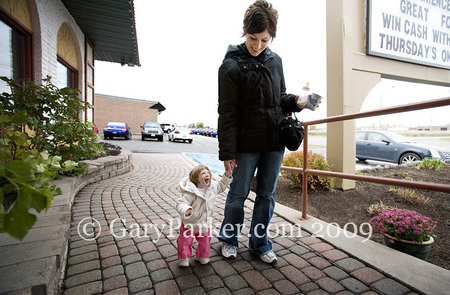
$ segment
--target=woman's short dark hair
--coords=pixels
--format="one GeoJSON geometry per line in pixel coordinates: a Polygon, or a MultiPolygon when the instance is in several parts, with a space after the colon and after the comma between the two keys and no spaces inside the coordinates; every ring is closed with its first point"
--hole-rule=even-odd
{"type": "Polygon", "coordinates": [[[243,29],[244,30],[243,35],[261,33],[267,29],[272,38],[276,37],[277,24],[278,14],[277,10],[274,9],[271,4],[264,0],[257,0],[247,9],[245,14],[243,24],[244,24],[243,29]]]}

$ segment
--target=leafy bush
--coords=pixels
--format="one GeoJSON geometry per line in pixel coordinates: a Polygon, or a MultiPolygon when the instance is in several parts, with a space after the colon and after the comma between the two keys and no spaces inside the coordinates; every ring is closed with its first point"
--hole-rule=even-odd
{"type": "MultiPolygon", "coordinates": [[[[308,184],[308,188],[315,189],[331,189],[334,187],[335,179],[336,178],[324,176],[307,174],[307,178],[308,184]]],[[[325,159],[322,155],[308,151],[308,169],[322,170],[327,171],[331,171],[331,166],[325,159]]],[[[303,151],[296,151],[288,154],[284,157],[282,164],[285,166],[301,168],[303,167],[303,151]]],[[[282,171],[282,175],[291,181],[291,187],[298,188],[302,187],[302,173],[287,171],[282,171]]]]}
{"type": "Polygon", "coordinates": [[[22,239],[34,224],[36,220],[36,216],[27,211],[32,208],[39,212],[48,209],[54,194],[60,192],[57,188],[48,184],[57,174],[61,170],[69,170],[74,166],[73,161],[68,161],[61,166],[60,161],[62,157],[49,157],[47,152],[39,153],[37,150],[30,147],[31,141],[28,135],[11,129],[11,125],[25,121],[24,113],[20,113],[12,116],[0,114],[0,232],[5,232],[18,239],[22,239]]]}
{"type": "Polygon", "coordinates": [[[381,201],[378,203],[372,204],[367,208],[367,212],[371,215],[378,215],[384,211],[393,210],[395,207],[390,206],[386,205],[381,201]]]}
{"type": "Polygon", "coordinates": [[[2,115],[13,116],[19,114],[25,116],[25,120],[19,123],[11,121],[10,126],[12,130],[28,133],[31,144],[30,148],[36,149],[40,152],[47,151],[50,155],[57,156],[61,156],[63,161],[70,160],[77,161],[87,159],[92,159],[102,148],[99,143],[93,132],[89,127],[90,123],[78,118],[85,111],[89,104],[78,97],[80,90],[67,87],[60,89],[51,83],[51,76],[44,79],[42,85],[36,85],[32,81],[26,80],[22,83],[17,83],[13,80],[4,77],[0,77],[10,86],[11,93],[2,93],[0,99],[2,106],[2,115]]]}
{"type": "Polygon", "coordinates": [[[411,203],[414,204],[424,205],[424,206],[428,204],[431,200],[428,196],[428,198],[423,194],[418,193],[415,191],[410,189],[398,188],[390,188],[389,191],[394,193],[398,196],[411,203]]]}
{"type": "Polygon", "coordinates": [[[431,170],[440,171],[444,165],[443,161],[442,161],[439,159],[434,159],[426,158],[416,164],[416,168],[419,169],[423,168],[427,168],[431,170]]]}
{"type": "Polygon", "coordinates": [[[120,154],[122,149],[121,147],[110,143],[104,142],[100,142],[100,143],[103,147],[102,152],[101,150],[98,154],[97,152],[96,158],[106,156],[116,156],[120,154]]]}
{"type": "Polygon", "coordinates": [[[403,179],[408,180],[412,180],[411,177],[410,177],[408,172],[404,172],[400,173],[398,172],[394,172],[394,176],[401,176],[403,179]]]}
{"type": "Polygon", "coordinates": [[[78,119],[78,114],[83,113],[88,105],[78,98],[78,90],[67,88],[59,89],[50,83],[50,77],[44,80],[44,85],[39,86],[30,81],[25,81],[19,84],[12,80],[1,77],[10,87],[12,93],[1,93],[0,99],[0,232],[5,232],[18,239],[23,239],[36,220],[36,216],[28,211],[33,208],[38,212],[48,209],[55,194],[61,193],[60,189],[54,186],[50,186],[49,182],[60,174],[84,173],[87,169],[85,165],[78,165],[76,161],[94,158],[103,148],[98,142],[91,129],[88,128],[89,124],[78,119]]]}

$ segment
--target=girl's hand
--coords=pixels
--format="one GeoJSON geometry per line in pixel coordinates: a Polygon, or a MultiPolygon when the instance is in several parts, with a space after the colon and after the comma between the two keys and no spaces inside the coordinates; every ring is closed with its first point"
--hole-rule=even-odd
{"type": "Polygon", "coordinates": [[[191,209],[193,208],[190,208],[186,210],[185,215],[186,216],[190,216],[191,215],[193,210],[191,209]]]}
{"type": "Polygon", "coordinates": [[[231,160],[225,160],[224,163],[225,171],[225,175],[230,178],[233,170],[237,165],[235,161],[235,159],[231,160]]]}

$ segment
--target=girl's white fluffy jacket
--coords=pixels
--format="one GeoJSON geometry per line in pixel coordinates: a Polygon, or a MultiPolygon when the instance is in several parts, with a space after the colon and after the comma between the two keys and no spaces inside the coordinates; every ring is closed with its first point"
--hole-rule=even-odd
{"type": "Polygon", "coordinates": [[[206,232],[211,227],[212,217],[214,210],[214,205],[217,195],[225,191],[232,179],[223,175],[219,181],[212,180],[203,197],[200,193],[196,185],[189,180],[189,177],[184,177],[180,182],[178,188],[182,195],[177,201],[177,210],[180,215],[182,221],[187,228],[199,232],[206,232]],[[189,208],[193,208],[191,216],[186,216],[185,214],[189,208]]]}

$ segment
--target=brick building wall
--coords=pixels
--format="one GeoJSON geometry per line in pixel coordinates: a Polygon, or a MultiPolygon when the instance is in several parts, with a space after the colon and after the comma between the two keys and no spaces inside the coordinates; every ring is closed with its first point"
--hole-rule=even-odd
{"type": "Polygon", "coordinates": [[[103,131],[103,127],[110,121],[126,122],[131,128],[132,133],[139,133],[141,125],[146,122],[158,122],[158,109],[148,109],[159,102],[151,101],[107,95],[99,94],[95,94],[94,106],[94,122],[101,133],[103,131]]]}

